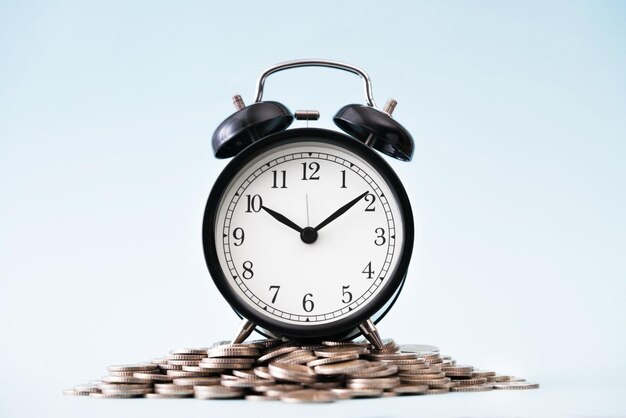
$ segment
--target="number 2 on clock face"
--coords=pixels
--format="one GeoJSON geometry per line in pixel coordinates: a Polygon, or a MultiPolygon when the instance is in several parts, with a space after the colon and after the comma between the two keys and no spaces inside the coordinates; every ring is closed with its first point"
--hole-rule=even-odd
{"type": "Polygon", "coordinates": [[[229,184],[219,205],[216,223],[216,246],[222,270],[230,285],[252,308],[262,315],[300,325],[327,323],[355,313],[379,293],[396,267],[403,238],[401,213],[392,188],[377,170],[361,157],[345,148],[325,143],[305,142],[271,148],[250,161],[229,184]]]}

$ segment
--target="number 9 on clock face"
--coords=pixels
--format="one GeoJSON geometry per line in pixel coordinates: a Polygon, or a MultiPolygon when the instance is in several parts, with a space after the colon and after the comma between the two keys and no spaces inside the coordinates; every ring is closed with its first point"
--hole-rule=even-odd
{"type": "Polygon", "coordinates": [[[217,180],[209,198],[205,214],[203,233],[205,253],[211,274],[217,286],[236,311],[265,328],[281,335],[305,337],[342,334],[382,309],[395,295],[405,277],[413,241],[413,221],[407,196],[395,173],[378,155],[356,140],[336,132],[317,129],[292,129],[264,139],[247,148],[231,162],[217,180]]]}

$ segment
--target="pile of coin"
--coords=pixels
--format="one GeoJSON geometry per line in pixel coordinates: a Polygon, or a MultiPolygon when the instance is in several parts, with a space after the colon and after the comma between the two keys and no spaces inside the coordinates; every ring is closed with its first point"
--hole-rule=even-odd
{"type": "Polygon", "coordinates": [[[64,391],[65,395],[86,396],[101,398],[172,398],[272,400],[288,402],[331,402],[342,399],[441,394],[452,392],[479,392],[495,390],[514,390],[539,388],[538,384],[492,371],[480,370],[468,365],[459,365],[449,356],[440,354],[437,347],[429,345],[398,345],[392,340],[385,340],[383,349],[377,351],[366,341],[347,342],[325,341],[319,344],[305,345],[278,339],[265,339],[238,344],[221,341],[208,348],[188,348],[173,350],[166,357],[153,359],[146,363],[112,366],[108,368],[109,374],[101,379],[64,391]]]}

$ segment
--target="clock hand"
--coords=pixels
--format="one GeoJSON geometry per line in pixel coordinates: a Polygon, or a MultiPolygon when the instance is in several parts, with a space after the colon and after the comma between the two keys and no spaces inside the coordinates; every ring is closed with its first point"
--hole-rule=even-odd
{"type": "Polygon", "coordinates": [[[366,191],[343,206],[336,211],[314,228],[317,232],[318,231],[325,226],[346,212],[360,200],[369,193],[366,191]]]}
{"type": "Polygon", "coordinates": [[[302,232],[302,228],[301,228],[296,224],[287,218],[283,215],[268,208],[264,206],[260,206],[262,207],[260,208],[264,210],[274,218],[285,225],[291,228],[300,233],[302,232]]]}

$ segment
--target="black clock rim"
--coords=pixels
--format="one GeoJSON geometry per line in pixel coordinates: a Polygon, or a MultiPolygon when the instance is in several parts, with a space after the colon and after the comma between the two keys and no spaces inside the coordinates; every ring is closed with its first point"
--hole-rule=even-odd
{"type": "Polygon", "coordinates": [[[335,336],[348,332],[380,311],[402,283],[407,273],[412,254],[414,239],[414,223],[411,206],[405,189],[394,170],[380,155],[357,140],[340,132],[317,128],[296,128],[273,134],[259,140],[246,148],[231,160],[217,178],[208,197],[203,220],[202,237],[205,259],[210,275],[221,294],[236,312],[265,329],[283,336],[308,339],[335,336]],[[403,220],[404,243],[400,251],[398,267],[393,275],[386,278],[387,284],[366,306],[354,314],[334,322],[316,325],[302,325],[286,323],[258,314],[243,301],[230,286],[220,266],[215,240],[215,222],[218,206],[225,190],[240,168],[266,149],[296,141],[301,142],[323,142],[346,148],[363,158],[385,177],[399,204],[403,220]]]}

